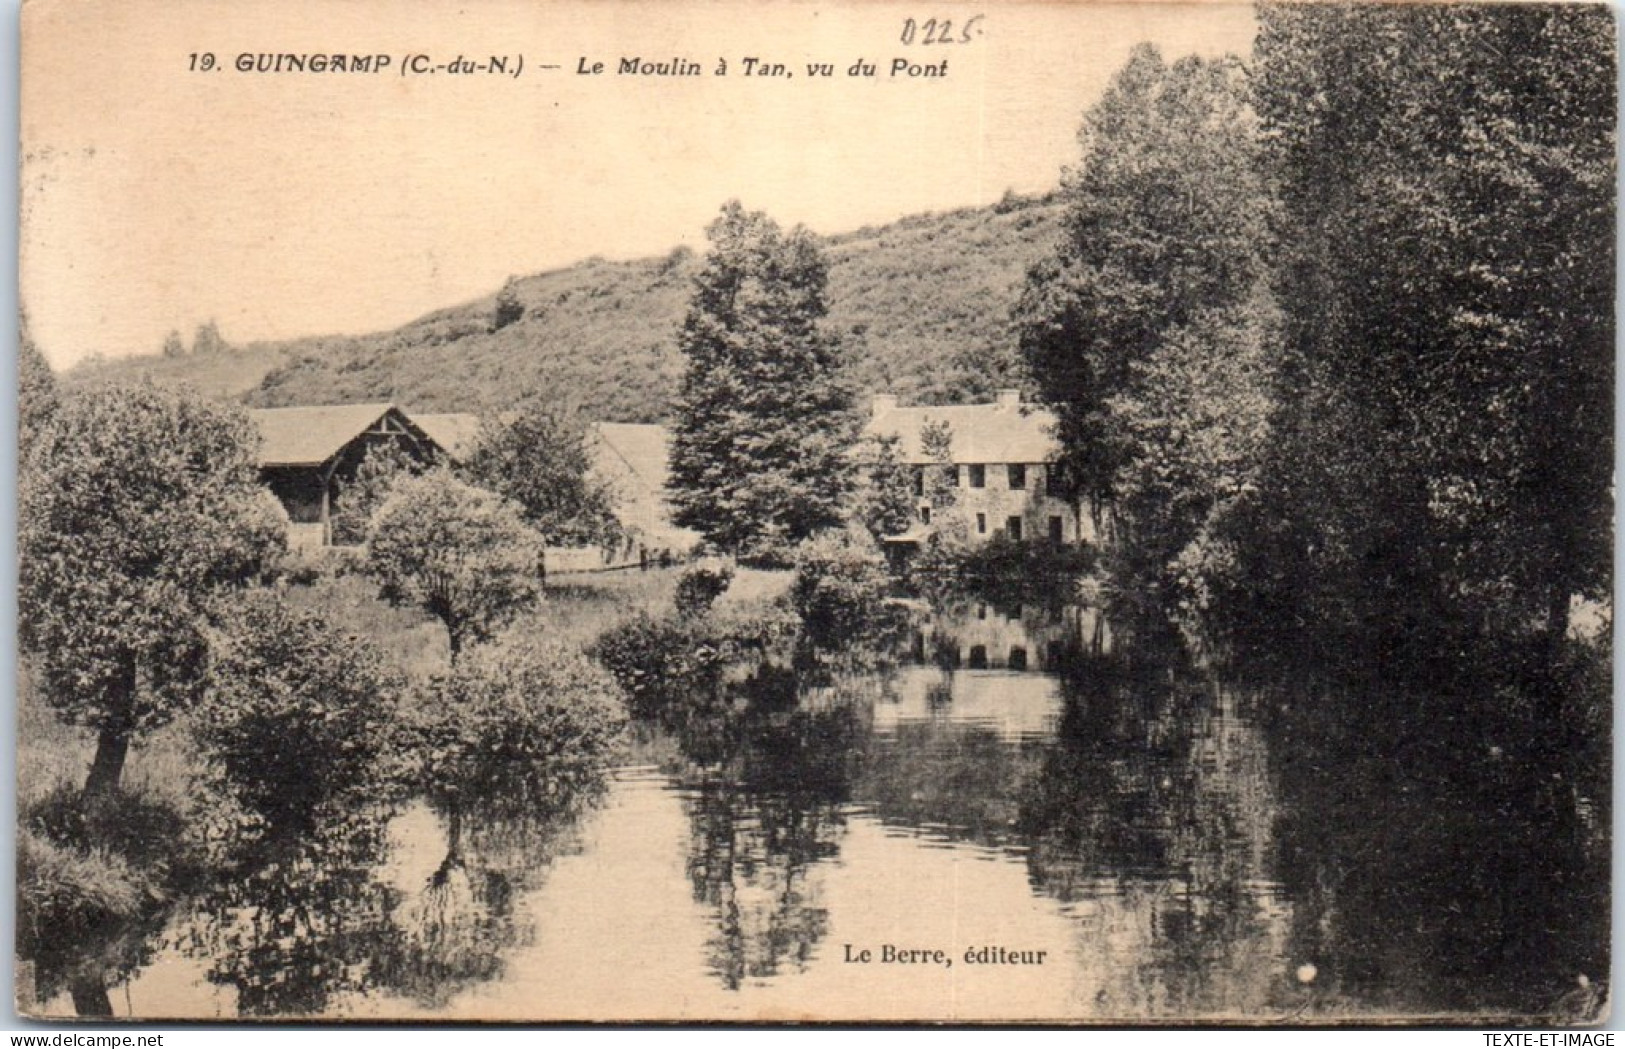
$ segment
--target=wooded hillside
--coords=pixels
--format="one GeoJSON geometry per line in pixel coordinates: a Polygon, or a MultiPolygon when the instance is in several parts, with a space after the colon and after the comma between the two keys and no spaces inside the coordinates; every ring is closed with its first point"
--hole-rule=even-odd
{"type": "MultiPolygon", "coordinates": [[[[179,357],[145,356],[82,364],[67,375],[68,383],[126,382],[145,376],[162,383],[186,382],[209,394],[267,406],[388,400],[426,411],[471,410],[506,402],[523,389],[540,386],[579,406],[588,418],[634,422],[664,420],[682,372],[675,337],[699,262],[692,251],[680,247],[664,257],[627,261],[589,260],[558,270],[522,277],[478,300],[433,312],[394,331],[252,344],[179,357]],[[507,315],[519,318],[497,327],[499,297],[509,298],[507,315]]],[[[888,389],[908,400],[955,402],[986,399],[996,387],[1022,384],[1008,318],[1028,265],[1054,249],[1061,209],[1051,198],[1011,199],[995,206],[915,216],[820,240],[830,262],[828,329],[844,340],[862,389],[888,389]]]]}

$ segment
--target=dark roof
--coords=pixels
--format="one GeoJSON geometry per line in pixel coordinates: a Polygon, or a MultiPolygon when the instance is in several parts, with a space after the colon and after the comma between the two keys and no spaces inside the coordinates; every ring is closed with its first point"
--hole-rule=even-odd
{"type": "Polygon", "coordinates": [[[293,407],[250,410],[249,414],[260,430],[261,438],[259,464],[263,467],[319,466],[329,461],[345,447],[387,416],[394,415],[417,435],[426,436],[405,413],[388,403],[293,407]]]}

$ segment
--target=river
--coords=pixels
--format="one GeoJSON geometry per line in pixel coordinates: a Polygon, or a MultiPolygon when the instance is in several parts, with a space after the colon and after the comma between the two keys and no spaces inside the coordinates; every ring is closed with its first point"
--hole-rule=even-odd
{"type": "Polygon", "coordinates": [[[1307,685],[1240,688],[1205,673],[1167,649],[1116,640],[1091,611],[967,603],[915,627],[896,660],[830,677],[769,666],[742,669],[735,684],[750,703],[724,729],[678,734],[646,730],[599,796],[572,817],[534,822],[470,817],[456,839],[447,820],[421,802],[178,907],[84,990],[62,987],[45,1011],[70,1015],[104,990],[115,1016],[211,1019],[247,1016],[510,1020],[1269,1021],[1583,1015],[1607,979],[1607,843],[1596,800],[1531,786],[1540,773],[1502,761],[1509,750],[1473,731],[1423,742],[1384,712],[1412,708],[1406,696],[1374,706],[1307,685]],[[1317,713],[1371,710],[1369,722],[1317,713]]]}

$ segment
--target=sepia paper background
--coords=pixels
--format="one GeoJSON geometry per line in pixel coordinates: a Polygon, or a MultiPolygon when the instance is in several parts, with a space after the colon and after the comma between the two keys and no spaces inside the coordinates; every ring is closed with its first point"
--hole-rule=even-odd
{"type": "MultiPolygon", "coordinates": [[[[728,199],[823,235],[1053,190],[1079,155],[1078,123],[1137,44],[1154,43],[1164,56],[1248,54],[1257,23],[1247,3],[968,3],[507,0],[32,0],[23,7],[20,208],[21,294],[31,334],[55,369],[157,350],[167,333],[216,320],[234,344],[386,329],[492,293],[509,276],[561,268],[588,257],[654,258],[682,245],[704,252],[706,227],[728,199]],[[389,54],[386,73],[238,72],[239,54],[389,54]],[[444,61],[523,56],[522,74],[402,74],[409,55],[444,61]],[[977,26],[974,38],[936,47],[901,42],[905,23],[944,18],[977,26]],[[697,62],[698,77],[618,75],[619,61],[697,62]],[[788,63],[791,78],[748,78],[744,57],[788,63]],[[897,59],[949,65],[941,77],[890,75],[897,59]],[[802,76],[807,62],[833,63],[830,79],[802,76]],[[859,60],[879,67],[873,78],[846,75],[859,60]]],[[[1000,943],[1074,958],[1067,966],[818,966],[792,980],[752,981],[719,999],[712,977],[684,961],[695,949],[685,872],[671,868],[676,844],[638,830],[614,848],[647,862],[604,867],[589,848],[558,860],[549,887],[590,903],[550,916],[540,941],[491,988],[475,988],[433,1012],[390,998],[325,1018],[514,1021],[1100,1021],[1170,1017],[1164,1000],[1124,1017],[1056,1005],[1114,983],[1110,949],[1092,960],[1028,913],[1009,914],[995,902],[1025,891],[1019,870],[944,848],[927,866],[889,866],[890,835],[878,823],[849,826],[823,888],[849,902],[819,938],[819,952],[894,944],[966,949],[1000,943]]],[[[230,1019],[197,962],[150,967],[130,993],[135,1017],[230,1019]]],[[[1233,1022],[1291,1022],[1291,1014],[1220,1013],[1233,1022]]],[[[401,885],[430,872],[393,871],[401,885]]]]}
{"type": "Polygon", "coordinates": [[[919,212],[995,202],[1006,191],[1047,192],[1076,155],[1077,122],[1137,42],[1153,41],[1168,55],[1246,53],[1254,28],[1250,5],[1160,3],[944,5],[944,18],[982,16],[985,35],[966,45],[905,47],[898,41],[905,20],[933,18],[926,9],[892,4],[568,3],[135,3],[41,0],[26,5],[23,52],[22,295],[39,342],[55,365],[95,353],[151,352],[167,330],[215,317],[236,342],[388,327],[489,291],[507,276],[561,266],[589,256],[635,257],[703,243],[703,228],[728,198],[826,234],[919,212]],[[435,58],[523,54],[531,65],[520,78],[341,74],[188,73],[188,55],[212,50],[224,61],[244,52],[428,53],[435,58]],[[746,80],[739,58],[836,64],[833,79],[746,80]],[[702,64],[703,77],[625,77],[612,72],[622,56],[661,61],[681,54],[702,64]],[[889,78],[884,64],[894,58],[951,62],[943,79],[889,78]],[[576,75],[577,59],[590,56],[612,70],[598,78],[576,75]],[[873,80],[843,75],[860,57],[883,67],[873,80]],[[732,64],[726,79],[712,76],[719,56],[732,64]]]}

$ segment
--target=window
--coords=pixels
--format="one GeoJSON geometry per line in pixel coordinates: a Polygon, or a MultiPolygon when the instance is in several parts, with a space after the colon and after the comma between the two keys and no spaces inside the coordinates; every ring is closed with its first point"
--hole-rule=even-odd
{"type": "Polygon", "coordinates": [[[1026,464],[1009,464],[1007,468],[1008,486],[1010,490],[1021,490],[1026,488],[1026,464]]]}
{"type": "Polygon", "coordinates": [[[970,648],[969,655],[969,669],[980,669],[984,670],[988,668],[988,657],[986,645],[975,645],[970,648]]]}
{"type": "Polygon", "coordinates": [[[919,516],[922,524],[931,524],[931,506],[923,506],[919,508],[919,516]]]}
{"type": "Polygon", "coordinates": [[[1059,544],[1063,542],[1064,536],[1064,530],[1063,517],[1056,515],[1049,516],[1049,538],[1052,543],[1059,544]]]}
{"type": "Polygon", "coordinates": [[[1016,542],[1022,541],[1022,519],[1018,516],[1012,516],[1007,519],[1006,532],[1009,539],[1016,542]]]}
{"type": "Polygon", "coordinates": [[[969,486],[972,488],[984,488],[986,484],[986,469],[984,464],[972,464],[968,466],[969,478],[969,486]]]}
{"type": "Polygon", "coordinates": [[[1046,492],[1050,497],[1062,498],[1066,497],[1064,473],[1060,464],[1052,463],[1045,467],[1046,485],[1046,492]]]}
{"type": "Polygon", "coordinates": [[[954,487],[959,487],[961,484],[958,467],[956,466],[948,466],[944,468],[944,476],[948,485],[954,487]]]}
{"type": "Polygon", "coordinates": [[[923,468],[916,468],[913,472],[913,477],[914,489],[916,496],[924,497],[925,491],[925,478],[923,468]]]}
{"type": "Polygon", "coordinates": [[[1008,659],[1008,666],[1010,670],[1023,671],[1028,669],[1029,662],[1026,648],[1019,646],[1013,646],[1010,651],[1008,659]]]}
{"type": "Polygon", "coordinates": [[[977,533],[980,535],[985,535],[987,530],[986,514],[978,512],[976,516],[977,533]]]}

